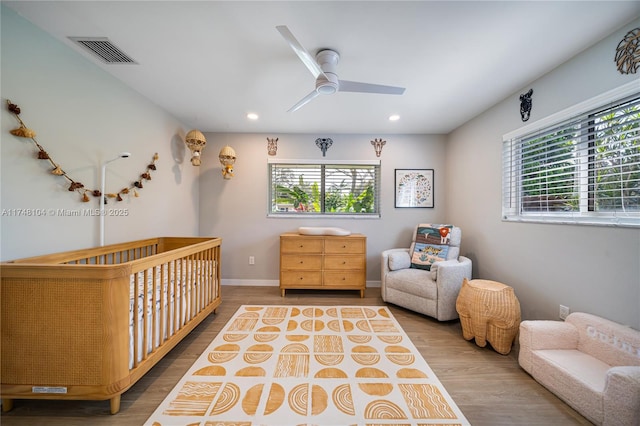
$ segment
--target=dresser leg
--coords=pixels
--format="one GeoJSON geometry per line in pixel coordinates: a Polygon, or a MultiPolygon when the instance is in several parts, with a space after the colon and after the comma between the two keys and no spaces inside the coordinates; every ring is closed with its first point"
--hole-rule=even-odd
{"type": "Polygon", "coordinates": [[[364,295],[365,291],[366,290],[362,289],[360,291],[360,297],[363,298],[364,298],[364,295]]]}
{"type": "Polygon", "coordinates": [[[7,398],[3,398],[2,401],[2,411],[5,412],[12,410],[13,406],[13,399],[7,398]]]}
{"type": "Polygon", "coordinates": [[[287,291],[283,288],[282,290],[281,288],[281,297],[285,297],[285,291],[287,291]]]}

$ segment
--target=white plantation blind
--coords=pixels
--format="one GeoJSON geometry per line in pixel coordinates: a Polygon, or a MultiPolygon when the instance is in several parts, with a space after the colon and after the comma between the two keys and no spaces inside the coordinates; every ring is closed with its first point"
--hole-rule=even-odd
{"type": "Polygon", "coordinates": [[[640,226],[640,94],[637,92],[596,105],[556,122],[549,123],[530,132],[503,138],[503,181],[502,212],[504,220],[628,226],[640,226]]]}
{"type": "Polygon", "coordinates": [[[329,215],[342,216],[347,215],[370,216],[379,217],[380,162],[341,162],[310,162],[291,160],[269,161],[269,215],[329,215]]]}

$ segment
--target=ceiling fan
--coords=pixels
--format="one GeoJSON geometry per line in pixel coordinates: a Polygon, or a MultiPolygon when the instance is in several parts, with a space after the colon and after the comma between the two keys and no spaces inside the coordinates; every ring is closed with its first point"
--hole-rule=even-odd
{"type": "Polygon", "coordinates": [[[402,95],[406,88],[342,80],[339,79],[336,73],[336,66],[340,57],[337,51],[329,49],[323,49],[319,51],[314,58],[298,41],[286,26],[277,26],[276,28],[285,39],[304,64],[309,69],[316,79],[315,89],[289,109],[288,112],[292,112],[297,110],[321,94],[332,94],[336,92],[353,92],[402,95]]]}

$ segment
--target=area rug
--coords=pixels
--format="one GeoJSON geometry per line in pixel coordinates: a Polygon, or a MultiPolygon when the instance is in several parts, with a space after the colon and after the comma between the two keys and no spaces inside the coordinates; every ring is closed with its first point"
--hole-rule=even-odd
{"type": "Polygon", "coordinates": [[[338,426],[357,425],[470,425],[464,416],[388,309],[380,306],[264,306],[242,305],[144,425],[151,426],[188,425],[266,425],[275,426],[298,425],[338,426]]]}

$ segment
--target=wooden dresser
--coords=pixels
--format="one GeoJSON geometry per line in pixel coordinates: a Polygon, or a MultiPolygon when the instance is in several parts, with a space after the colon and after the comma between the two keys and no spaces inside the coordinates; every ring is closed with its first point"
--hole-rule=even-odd
{"type": "Polygon", "coordinates": [[[315,235],[311,236],[294,233],[286,233],[280,235],[280,283],[281,295],[284,296],[287,289],[359,290],[362,298],[366,287],[366,236],[359,234],[353,234],[346,236],[315,235]]]}

